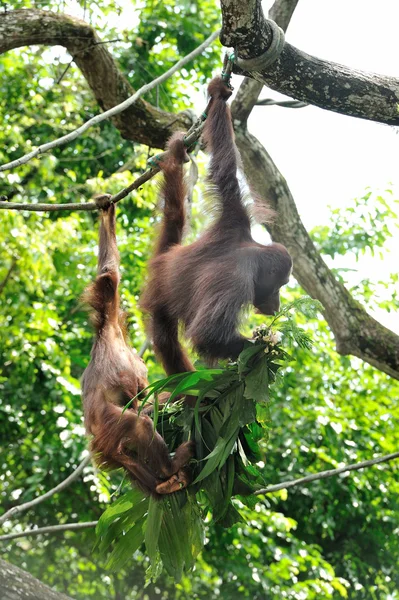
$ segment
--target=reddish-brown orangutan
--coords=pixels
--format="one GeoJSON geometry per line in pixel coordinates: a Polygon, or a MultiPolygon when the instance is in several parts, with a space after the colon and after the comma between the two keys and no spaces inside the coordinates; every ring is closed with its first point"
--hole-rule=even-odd
{"type": "Polygon", "coordinates": [[[292,267],[292,259],[284,246],[276,243],[265,245],[255,242],[251,235],[250,219],[245,205],[237,176],[238,152],[235,144],[230,111],[226,103],[232,92],[220,77],[211,81],[208,89],[211,102],[204,129],[204,140],[211,154],[209,177],[212,192],[217,199],[220,207],[215,221],[198,240],[187,246],[181,246],[182,233],[185,220],[184,206],[185,194],[182,165],[187,159],[182,134],[174,135],[168,146],[169,151],[160,164],[164,177],[162,192],[165,204],[160,236],[154,259],[150,263],[149,283],[141,301],[142,307],[150,313],[154,346],[168,374],[193,369],[179,342],[178,333],[179,320],[184,326],[186,334],[200,354],[209,359],[224,358],[236,358],[243,348],[246,340],[238,331],[241,308],[252,304],[259,312],[271,316],[280,309],[279,289],[288,282],[292,267]]]}
{"type": "Polygon", "coordinates": [[[123,467],[131,478],[145,491],[154,495],[171,493],[187,486],[189,482],[188,472],[185,466],[192,456],[192,442],[182,444],[171,459],[165,441],[154,429],[152,421],[145,411],[139,414],[137,398],[124,413],[122,408],[147,385],[147,370],[141,358],[131,350],[127,340],[124,315],[119,306],[119,257],[115,233],[115,205],[109,205],[108,196],[97,199],[101,210],[98,267],[96,280],[86,291],[85,298],[93,309],[93,321],[96,331],[90,362],[83,375],[82,384],[86,431],[92,435],[91,450],[99,465],[109,469],[123,467]]]}

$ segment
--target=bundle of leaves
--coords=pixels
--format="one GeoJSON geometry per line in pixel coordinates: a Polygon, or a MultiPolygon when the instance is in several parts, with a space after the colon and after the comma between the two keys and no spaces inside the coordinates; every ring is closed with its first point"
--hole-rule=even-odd
{"type": "Polygon", "coordinates": [[[309,337],[295,322],[291,314],[295,308],[310,317],[318,310],[319,304],[306,296],[288,305],[266,325],[258,327],[235,363],[228,364],[225,369],[206,369],[175,375],[153,383],[147,389],[143,404],[154,398],[154,425],[164,438],[172,453],[184,440],[195,440],[196,458],[192,465],[193,481],[188,488],[167,496],[160,500],[147,497],[138,488],[127,492],[105,511],[97,526],[97,546],[102,553],[113,547],[108,562],[108,568],[119,569],[144,542],[150,562],[149,577],[156,578],[163,568],[178,582],[183,573],[192,568],[204,542],[204,522],[211,518],[227,528],[242,518],[235,499],[252,508],[258,499],[254,493],[266,484],[257,464],[263,459],[258,442],[266,439],[269,423],[268,407],[270,388],[279,378],[281,368],[293,358],[282,345],[310,348],[311,344],[309,337]],[[158,394],[165,391],[172,393],[160,412],[157,400],[158,394]],[[186,395],[196,397],[195,407],[191,407],[183,402],[186,395]]]}

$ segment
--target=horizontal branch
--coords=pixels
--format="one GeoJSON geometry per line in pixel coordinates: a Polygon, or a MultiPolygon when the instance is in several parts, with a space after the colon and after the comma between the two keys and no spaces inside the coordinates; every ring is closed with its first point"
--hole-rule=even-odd
{"type": "MultiPolygon", "coordinates": [[[[334,112],[392,125],[399,125],[399,79],[361,71],[317,58],[305,53],[286,42],[284,48],[279,58],[270,66],[249,71],[235,65],[234,72],[242,75],[246,75],[279,92],[302,101],[334,112]]],[[[261,0],[250,0],[246,2],[239,0],[221,0],[223,22],[221,40],[223,45],[235,48],[238,58],[249,59],[261,56],[266,53],[272,42],[272,30],[262,11],[261,0]]]]}
{"type": "MultiPolygon", "coordinates": [[[[378,464],[390,461],[399,458],[399,452],[395,452],[384,456],[354,464],[347,465],[336,469],[324,471],[294,480],[284,482],[256,491],[254,495],[265,495],[283,489],[288,489],[295,486],[302,485],[318,480],[336,476],[342,473],[365,468],[378,464]]],[[[83,529],[95,527],[97,525],[97,521],[82,523],[74,523],[59,525],[27,530],[23,532],[13,533],[0,536],[0,541],[6,541],[22,537],[37,535],[48,533],[56,533],[62,531],[75,531],[83,529]]]]}
{"type": "Polygon", "coordinates": [[[33,536],[50,533],[52,534],[67,531],[78,531],[82,530],[96,527],[98,521],[91,521],[93,522],[70,523],[59,525],[50,526],[39,528],[26,530],[22,532],[3,535],[0,536],[0,541],[5,541],[14,539],[22,537],[33,536]]]}
{"type": "Polygon", "coordinates": [[[12,210],[36,212],[51,212],[67,210],[70,211],[91,211],[97,209],[95,202],[81,203],[48,204],[46,203],[17,203],[2,201],[0,201],[0,210],[12,210]]]}
{"type": "Polygon", "coordinates": [[[255,492],[255,495],[262,495],[272,493],[284,489],[288,489],[295,486],[302,485],[315,481],[339,475],[343,473],[358,470],[399,458],[399,452],[395,452],[384,456],[353,464],[343,466],[336,469],[327,470],[306,476],[302,478],[273,485],[255,492]]]}
{"type": "Polygon", "coordinates": [[[0,517],[0,525],[11,518],[15,515],[30,509],[48,499],[57,493],[61,492],[75,481],[80,476],[84,469],[89,463],[91,459],[90,456],[86,456],[80,464],[66,479],[49,491],[42,495],[37,497],[31,501],[13,507],[0,517]]]}
{"type": "MultiPolygon", "coordinates": [[[[35,212],[51,212],[67,210],[72,211],[89,211],[98,210],[98,206],[95,202],[79,203],[50,204],[44,203],[37,203],[33,204],[23,203],[13,203],[1,201],[0,204],[0,209],[13,210],[23,210],[35,212]]],[[[131,192],[138,188],[157,174],[161,170],[157,167],[152,167],[140,176],[131,184],[121,190],[116,194],[110,197],[109,201],[112,203],[116,203],[127,196],[131,192]]]]}
{"type": "Polygon", "coordinates": [[[25,164],[37,156],[55,148],[70,142],[76,139],[91,127],[101,122],[117,115],[129,108],[144,94],[161,84],[182,68],[189,62],[204,51],[218,36],[219,32],[216,31],[194,50],[161,75],[149,83],[145,84],[130,97],[121,103],[106,111],[93,117],[87,121],[81,126],[73,131],[55,140],[41,145],[32,151],[17,159],[0,166],[0,172],[6,170],[25,164]]]}

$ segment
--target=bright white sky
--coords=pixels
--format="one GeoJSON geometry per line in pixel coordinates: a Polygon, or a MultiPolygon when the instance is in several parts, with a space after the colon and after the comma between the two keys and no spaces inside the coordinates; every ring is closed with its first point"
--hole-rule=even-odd
{"type": "MultiPolygon", "coordinates": [[[[291,109],[276,107],[256,107],[249,121],[249,127],[264,144],[286,179],[294,197],[303,222],[307,228],[327,222],[329,205],[335,208],[346,205],[353,198],[362,196],[368,185],[374,190],[394,189],[395,198],[399,198],[399,129],[340,115],[314,107],[291,109]]],[[[310,54],[355,68],[399,77],[399,39],[397,27],[399,22],[399,1],[393,0],[300,0],[287,32],[286,39],[293,45],[310,54]]],[[[378,282],[388,274],[399,270],[399,236],[389,244],[391,252],[386,254],[383,261],[366,256],[358,263],[351,259],[339,260],[339,265],[358,269],[358,274],[353,275],[352,284],[366,276],[378,282]]],[[[375,316],[380,322],[399,332],[399,316],[379,311],[375,316]]],[[[261,97],[280,97],[276,93],[264,88],[261,97]]],[[[263,2],[266,15],[273,1],[263,2]]]]}

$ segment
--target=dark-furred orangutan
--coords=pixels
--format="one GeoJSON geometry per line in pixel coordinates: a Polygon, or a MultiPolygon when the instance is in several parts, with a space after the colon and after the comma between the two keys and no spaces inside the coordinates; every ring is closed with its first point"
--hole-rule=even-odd
{"type": "Polygon", "coordinates": [[[243,349],[246,339],[238,331],[239,318],[242,307],[252,304],[262,314],[271,315],[280,309],[279,289],[288,282],[292,267],[292,259],[284,246],[277,243],[262,245],[252,239],[250,220],[237,177],[238,151],[235,144],[230,110],[226,103],[232,92],[219,76],[210,82],[208,89],[211,104],[204,128],[204,139],[211,156],[209,171],[211,190],[219,204],[219,212],[213,224],[198,240],[187,246],[181,246],[182,233],[185,220],[184,203],[186,191],[184,186],[182,164],[187,158],[181,134],[172,137],[166,157],[160,165],[164,175],[162,190],[165,204],[160,236],[155,255],[150,264],[149,282],[140,305],[150,313],[154,346],[168,374],[194,369],[178,340],[178,323],[182,321],[186,335],[199,353],[207,359],[228,358],[235,359],[243,349]]]}
{"type": "Polygon", "coordinates": [[[86,291],[85,298],[93,309],[93,321],[96,331],[90,362],[83,375],[82,382],[84,413],[87,432],[93,435],[91,450],[98,464],[105,468],[112,469],[123,467],[131,479],[145,491],[154,495],[171,493],[187,486],[189,482],[189,475],[186,466],[193,454],[193,443],[186,442],[179,446],[172,460],[164,440],[154,429],[152,420],[144,411],[138,415],[138,403],[137,398],[123,413],[123,407],[147,385],[147,370],[143,361],[129,346],[126,334],[124,315],[119,306],[119,257],[115,233],[115,205],[109,205],[108,197],[104,196],[98,204],[103,207],[101,211],[98,266],[98,273],[94,282],[86,291]]]}

